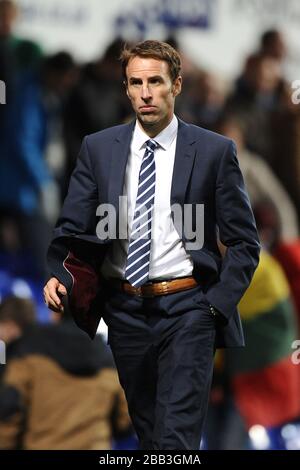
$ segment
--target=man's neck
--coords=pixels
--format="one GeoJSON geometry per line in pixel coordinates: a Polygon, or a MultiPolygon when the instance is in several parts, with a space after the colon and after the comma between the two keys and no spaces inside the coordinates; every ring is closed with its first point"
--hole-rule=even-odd
{"type": "Polygon", "coordinates": [[[155,123],[152,125],[148,125],[142,122],[138,119],[137,120],[140,127],[150,138],[154,138],[155,137],[161,132],[169,125],[173,118],[174,114],[172,114],[170,118],[166,122],[162,123],[162,122],[155,124],[155,123]]]}

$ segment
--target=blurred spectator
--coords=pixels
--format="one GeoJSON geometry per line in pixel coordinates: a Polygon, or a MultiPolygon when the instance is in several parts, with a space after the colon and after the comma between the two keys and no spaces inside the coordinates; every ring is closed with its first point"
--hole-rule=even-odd
{"type": "Polygon", "coordinates": [[[9,115],[6,120],[6,132],[2,134],[0,141],[1,154],[0,165],[0,215],[4,226],[7,217],[17,223],[22,246],[30,251],[36,263],[36,272],[40,275],[46,275],[45,266],[45,255],[50,236],[50,228],[56,219],[60,204],[59,184],[63,178],[64,169],[63,164],[64,150],[62,117],[64,102],[77,77],[77,69],[71,56],[67,53],[61,52],[44,60],[43,65],[38,73],[27,75],[20,85],[12,103],[9,107],[9,115]]]}
{"type": "Polygon", "coordinates": [[[178,98],[178,103],[176,109],[180,117],[192,123],[209,129],[213,129],[218,118],[223,109],[225,97],[224,83],[214,74],[204,71],[199,71],[199,70],[190,74],[187,79],[188,83],[181,94],[178,98]]]}
{"type": "Polygon", "coordinates": [[[91,450],[110,449],[112,445],[112,439],[126,438],[133,433],[124,394],[120,385],[110,350],[101,337],[97,335],[93,342],[77,328],[66,313],[62,319],[53,313],[54,324],[41,327],[29,335],[24,336],[18,350],[18,355],[7,364],[3,379],[3,385],[0,395],[0,449],[79,449],[91,450]]]}
{"type": "Polygon", "coordinates": [[[227,365],[232,375],[234,391],[237,403],[249,427],[255,424],[260,424],[264,426],[273,426],[285,423],[300,416],[300,377],[297,365],[292,363],[291,357],[292,351],[292,343],[297,337],[297,329],[295,313],[291,302],[290,291],[287,280],[281,267],[272,256],[263,252],[258,270],[250,287],[239,306],[247,340],[247,347],[234,358],[232,352],[228,352],[227,365]]]}
{"type": "Polygon", "coordinates": [[[281,106],[272,113],[270,122],[271,132],[271,152],[268,159],[274,171],[288,192],[294,203],[298,212],[298,216],[300,219],[300,105],[294,104],[291,98],[291,87],[285,87],[284,91],[281,98],[281,106]]]}
{"type": "Polygon", "coordinates": [[[244,331],[246,347],[239,350],[239,355],[234,349],[221,351],[216,357],[216,365],[214,375],[214,386],[212,390],[206,430],[206,448],[211,450],[224,449],[242,450],[251,448],[250,434],[253,426],[260,425],[267,431],[300,419],[300,378],[298,366],[292,362],[292,343],[298,336],[297,318],[287,277],[282,268],[267,248],[273,239],[273,223],[268,228],[269,218],[268,202],[257,205],[254,212],[260,240],[263,248],[260,257],[260,261],[249,287],[238,305],[244,331]],[[215,438],[218,429],[218,439],[215,438]]]}
{"type": "Polygon", "coordinates": [[[283,61],[286,57],[287,53],[287,49],[285,41],[283,36],[281,32],[276,29],[271,29],[264,32],[261,37],[260,48],[260,54],[265,57],[270,57],[280,61],[283,61]]]}
{"type": "Polygon", "coordinates": [[[270,114],[281,105],[281,98],[285,83],[281,75],[280,65],[277,59],[254,54],[247,58],[242,74],[238,79],[235,84],[233,92],[229,97],[226,103],[226,110],[230,112],[238,113],[240,118],[244,125],[245,131],[245,141],[247,147],[268,161],[271,159],[272,151],[272,140],[270,124],[270,114]]]}
{"type": "Polygon", "coordinates": [[[221,133],[234,140],[237,146],[237,154],[252,206],[257,210],[261,206],[267,207],[269,213],[268,220],[270,220],[272,210],[273,212],[272,221],[274,226],[272,227],[273,233],[272,241],[268,240],[274,245],[280,241],[293,241],[297,239],[299,234],[298,227],[297,213],[292,201],[282,185],[266,162],[256,154],[246,149],[244,136],[245,130],[237,115],[224,114],[219,120],[217,126],[217,130],[221,133]]]}
{"type": "Polygon", "coordinates": [[[284,270],[287,277],[289,281],[298,317],[298,331],[300,334],[300,292],[299,288],[300,284],[300,239],[288,243],[284,242],[280,243],[276,248],[273,254],[280,263],[284,270]]]}
{"type": "Polygon", "coordinates": [[[290,296],[290,290],[284,273],[280,266],[271,255],[264,250],[261,255],[259,264],[249,288],[243,297],[239,305],[239,309],[245,334],[246,347],[239,350],[238,355],[234,349],[224,350],[221,360],[221,364],[216,372],[215,387],[212,392],[212,398],[207,427],[207,449],[244,449],[249,446],[248,433],[252,426],[259,425],[268,428],[283,425],[300,417],[300,377],[298,367],[291,359],[293,341],[297,338],[297,330],[295,313],[290,296]],[[219,441],[215,440],[215,434],[219,434],[219,441]]]}
{"type": "Polygon", "coordinates": [[[19,76],[29,70],[36,68],[40,61],[42,55],[41,48],[37,44],[32,41],[15,36],[13,32],[14,24],[17,17],[18,11],[16,4],[11,0],[0,0],[0,78],[5,81],[7,93],[7,102],[9,103],[13,95],[14,87],[19,76]]]}
{"type": "MultiPolygon", "coordinates": [[[[44,83],[44,104],[47,116],[47,136],[45,148],[45,158],[50,170],[56,181],[59,187],[61,198],[65,187],[67,164],[67,154],[64,116],[67,103],[69,98],[79,79],[79,70],[75,64],[71,55],[66,52],[61,52],[49,57],[45,61],[42,76],[44,83]]],[[[48,199],[50,194],[47,194],[48,199]]]]}
{"type": "Polygon", "coordinates": [[[3,301],[0,306],[0,339],[4,341],[8,345],[12,342],[18,339],[30,329],[35,322],[36,316],[35,307],[33,301],[28,299],[10,296],[3,301]]]}
{"type": "MultiPolygon", "coordinates": [[[[36,322],[36,313],[35,306],[32,300],[28,299],[11,296],[9,296],[0,304],[0,340],[4,341],[6,348],[6,362],[9,362],[17,353],[22,337],[32,331],[36,322]]],[[[0,365],[0,380],[4,371],[4,365],[0,365]]]]}

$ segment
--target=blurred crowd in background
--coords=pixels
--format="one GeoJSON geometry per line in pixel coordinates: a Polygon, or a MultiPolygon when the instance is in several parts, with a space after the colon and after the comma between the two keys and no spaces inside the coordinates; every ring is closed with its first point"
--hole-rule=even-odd
{"type": "MultiPolygon", "coordinates": [[[[136,442],[109,348],[101,336],[93,343],[66,318],[59,321],[42,306],[42,284],[48,276],[45,257],[52,230],[64,199],[83,136],[134,119],[125,91],[118,59],[124,44],[123,39],[115,38],[102,56],[87,64],[78,64],[66,50],[47,57],[38,43],[14,36],[15,6],[10,0],[0,0],[0,79],[6,83],[6,105],[0,105],[0,338],[6,345],[6,366],[0,364],[0,448],[101,449],[112,447],[135,448],[136,442]]],[[[300,366],[292,359],[299,336],[300,302],[300,252],[299,229],[300,205],[300,106],[292,102],[292,88],[282,71],[287,52],[285,38],[279,30],[273,29],[262,33],[259,48],[248,55],[238,77],[230,82],[194,64],[185,52],[182,56],[183,90],[176,103],[176,115],[180,118],[232,138],[237,143],[238,157],[256,219],[263,248],[260,263],[250,286],[239,306],[246,337],[247,348],[217,352],[215,375],[203,447],[210,449],[264,449],[273,448],[300,449],[300,366]]],[[[173,35],[164,39],[180,51],[180,45],[173,35]]]]}

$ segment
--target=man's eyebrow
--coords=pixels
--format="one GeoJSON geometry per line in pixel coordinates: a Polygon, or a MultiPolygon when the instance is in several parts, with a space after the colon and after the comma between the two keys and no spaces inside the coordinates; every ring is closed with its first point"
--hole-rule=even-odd
{"type": "Polygon", "coordinates": [[[136,77],[132,76],[134,77],[131,77],[130,76],[129,81],[137,81],[142,80],[140,78],[136,77]]]}
{"type": "MultiPolygon", "coordinates": [[[[155,75],[148,77],[148,80],[155,80],[153,79],[163,80],[163,77],[160,75],[155,75]]],[[[129,78],[129,80],[130,82],[135,81],[142,81],[142,79],[138,77],[133,77],[135,76],[129,78]]]]}
{"type": "Polygon", "coordinates": [[[163,80],[163,77],[160,75],[156,75],[149,77],[149,81],[150,80],[156,79],[163,80]]]}

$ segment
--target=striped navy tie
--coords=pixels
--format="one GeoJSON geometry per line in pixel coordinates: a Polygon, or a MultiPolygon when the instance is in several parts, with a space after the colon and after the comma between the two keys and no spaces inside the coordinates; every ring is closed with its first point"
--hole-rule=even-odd
{"type": "Polygon", "coordinates": [[[128,250],[125,277],[132,286],[138,287],[145,283],[149,277],[150,254],[151,244],[151,231],[155,190],[155,168],[154,151],[158,144],[154,140],[150,139],[146,143],[146,148],[140,169],[137,195],[134,215],[128,250]]]}

